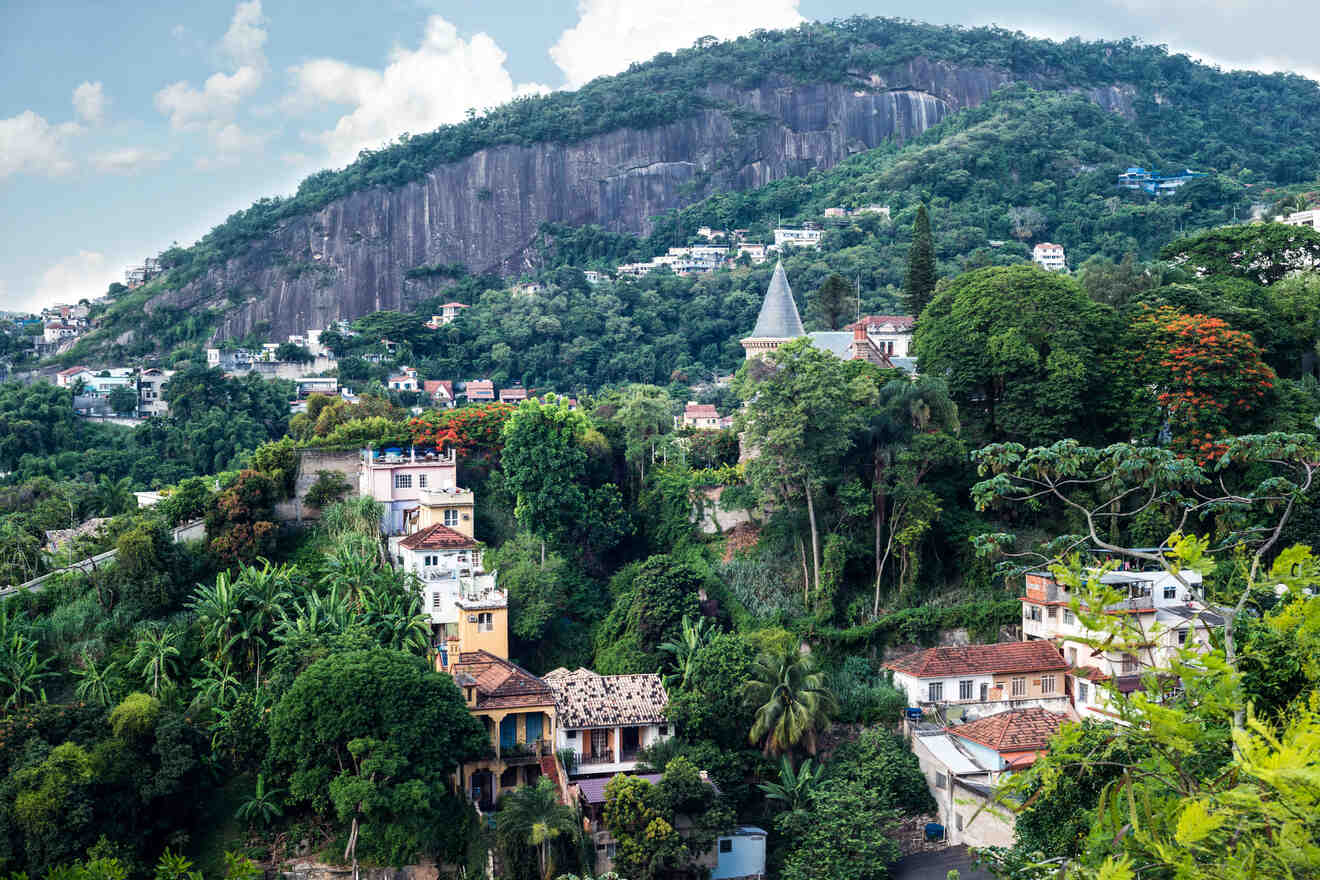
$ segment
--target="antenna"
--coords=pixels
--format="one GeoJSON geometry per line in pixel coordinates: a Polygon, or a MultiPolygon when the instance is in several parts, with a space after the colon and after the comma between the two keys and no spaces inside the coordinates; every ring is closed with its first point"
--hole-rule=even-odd
{"type": "Polygon", "coordinates": [[[860,320],[860,274],[858,274],[855,279],[856,291],[856,320],[860,320]]]}

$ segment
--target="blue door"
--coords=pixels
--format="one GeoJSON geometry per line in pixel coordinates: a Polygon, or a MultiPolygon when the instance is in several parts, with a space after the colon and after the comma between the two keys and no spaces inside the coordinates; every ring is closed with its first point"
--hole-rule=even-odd
{"type": "Polygon", "coordinates": [[[500,728],[500,743],[501,749],[510,748],[514,746],[516,742],[517,723],[516,716],[512,715],[506,717],[501,721],[500,728]]]}
{"type": "Polygon", "coordinates": [[[543,715],[539,713],[533,713],[525,716],[526,736],[527,743],[533,743],[541,738],[543,730],[543,715]]]}

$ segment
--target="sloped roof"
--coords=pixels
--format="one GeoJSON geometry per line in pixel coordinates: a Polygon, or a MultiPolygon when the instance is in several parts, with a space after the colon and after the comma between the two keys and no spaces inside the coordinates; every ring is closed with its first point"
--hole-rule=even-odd
{"type": "Polygon", "coordinates": [[[554,694],[544,681],[513,663],[481,649],[475,652],[462,652],[452,671],[456,680],[468,675],[475,683],[477,691],[476,709],[546,706],[554,704],[554,694]]]}
{"type": "Polygon", "coordinates": [[[420,550],[441,549],[450,550],[471,548],[477,546],[476,542],[472,539],[443,524],[436,524],[409,535],[400,541],[400,546],[410,550],[420,550]]]}
{"type": "MultiPolygon", "coordinates": [[[[602,804],[606,801],[604,791],[607,784],[612,781],[613,776],[604,776],[578,779],[573,784],[577,786],[583,800],[588,804],[593,805],[602,804]]],[[[622,774],[632,777],[639,778],[653,785],[658,783],[663,775],[655,772],[646,774],[622,774]]]]}
{"type": "Polygon", "coordinates": [[[953,647],[937,647],[915,653],[886,664],[886,668],[922,678],[939,678],[961,675],[979,675],[1068,669],[1069,666],[1052,642],[1042,640],[953,647]]]}
{"type": "Polygon", "coordinates": [[[88,371],[88,368],[84,366],[75,366],[59,371],[56,375],[65,376],[71,376],[81,372],[88,371]]]}
{"type": "Polygon", "coordinates": [[[425,380],[423,384],[424,391],[429,394],[433,395],[437,392],[443,390],[449,398],[453,398],[453,385],[452,381],[444,380],[425,380]]]}
{"type": "Polygon", "coordinates": [[[898,329],[911,329],[915,321],[915,317],[911,315],[867,315],[848,325],[846,329],[852,330],[860,325],[868,328],[878,326],[891,325],[898,329]]]}
{"type": "Polygon", "coordinates": [[[559,723],[566,728],[610,727],[620,725],[664,723],[666,719],[667,694],[659,674],[645,674],[602,676],[584,668],[573,671],[559,668],[545,675],[544,680],[554,691],[559,723]]]}
{"type": "Polygon", "coordinates": [[[516,400],[523,400],[527,399],[528,395],[526,388],[519,386],[499,390],[499,396],[501,401],[516,400]]]}
{"type": "Polygon", "coordinates": [[[683,412],[685,417],[694,418],[718,418],[718,412],[715,406],[710,404],[687,403],[683,412]]]}
{"type": "Polygon", "coordinates": [[[806,335],[781,260],[776,266],[760,310],[756,324],[748,338],[792,339],[806,335]]]}
{"type": "Polygon", "coordinates": [[[1001,753],[1045,750],[1051,737],[1069,717],[1039,708],[1029,708],[1003,712],[951,729],[951,734],[992,748],[1001,753]]]}

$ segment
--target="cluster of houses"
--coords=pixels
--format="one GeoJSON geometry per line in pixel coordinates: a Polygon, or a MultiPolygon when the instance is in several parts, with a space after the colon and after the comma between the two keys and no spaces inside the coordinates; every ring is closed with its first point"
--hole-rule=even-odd
{"type": "Polygon", "coordinates": [[[1117,176],[1117,187],[1145,192],[1151,195],[1160,196],[1170,195],[1184,185],[1195,180],[1207,177],[1208,173],[1191,171],[1187,169],[1167,175],[1151,171],[1133,165],[1117,176]]]}
{"type": "MultiPolygon", "coordinates": [[[[823,232],[818,224],[808,223],[800,228],[777,228],[773,230],[773,243],[769,244],[745,241],[747,230],[716,230],[706,226],[698,230],[697,236],[712,243],[682,247],[671,247],[666,254],[654,257],[650,261],[622,264],[615,267],[616,274],[621,277],[643,277],[660,268],[667,267],[675,274],[683,276],[709,273],[730,266],[745,255],[755,265],[765,262],[771,255],[783,253],[786,249],[799,248],[819,249],[823,232]]],[[[597,277],[593,280],[589,275],[588,280],[597,283],[602,280],[599,273],[590,273],[597,277]]]]}
{"type": "MultiPolygon", "coordinates": [[[[540,677],[514,663],[509,657],[509,602],[495,572],[486,569],[482,546],[475,536],[475,494],[457,482],[457,457],[452,449],[416,447],[361,450],[358,465],[358,492],[383,504],[382,526],[392,564],[415,575],[431,627],[436,669],[452,675],[470,712],[484,724],[491,743],[487,756],[464,764],[455,772],[457,785],[482,813],[494,810],[501,795],[546,776],[554,783],[562,802],[579,804],[595,851],[597,873],[611,870],[616,845],[602,818],[605,785],[617,774],[637,775],[642,751],[675,735],[667,714],[668,694],[659,674],[601,675],[587,669],[556,669],[540,677]]],[[[766,831],[743,826],[721,837],[701,862],[714,879],[764,876],[766,831]]],[[[655,774],[640,774],[651,783],[659,779],[655,774]]]]}
{"type": "Polygon", "coordinates": [[[73,405],[75,413],[86,416],[146,418],[168,414],[168,407],[164,393],[165,384],[175,371],[156,367],[132,368],[116,368],[94,370],[81,366],[74,366],[55,373],[56,386],[73,390],[73,405]],[[136,400],[134,404],[125,409],[121,406],[117,409],[112,400],[112,393],[121,388],[130,390],[134,396],[119,395],[119,400],[136,400]]]}
{"type": "Polygon", "coordinates": [[[1014,829],[1013,812],[998,801],[997,790],[1007,776],[1030,766],[1048,747],[1048,739],[1066,723],[1088,718],[1115,724],[1124,723],[1113,707],[1113,694],[1129,694],[1143,687],[1142,672],[1168,667],[1179,650],[1207,650],[1212,632],[1224,625],[1223,615],[1197,601],[1189,591],[1202,581],[1197,571],[1181,571],[1182,581],[1163,570],[1093,570],[1090,574],[1125,597],[1102,610],[1109,615],[1127,615],[1142,635],[1139,656],[1108,648],[1107,634],[1087,628],[1077,617],[1070,592],[1045,570],[1028,573],[1022,602],[1022,640],[986,645],[936,647],[888,662],[894,685],[908,696],[907,734],[938,806],[939,820],[951,845],[1011,846],[1014,829]]]}

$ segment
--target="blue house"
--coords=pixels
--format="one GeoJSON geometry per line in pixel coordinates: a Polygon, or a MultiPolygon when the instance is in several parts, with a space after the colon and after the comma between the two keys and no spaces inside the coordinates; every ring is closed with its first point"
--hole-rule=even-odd
{"type": "Polygon", "coordinates": [[[766,831],[756,826],[739,826],[732,834],[718,838],[716,848],[717,862],[711,874],[711,880],[741,880],[745,878],[763,878],[766,871],[766,831]]]}
{"type": "Polygon", "coordinates": [[[1207,173],[1193,171],[1186,169],[1171,175],[1162,175],[1134,165],[1117,177],[1117,185],[1122,188],[1143,191],[1156,196],[1168,195],[1190,181],[1208,176],[1207,173]]]}

